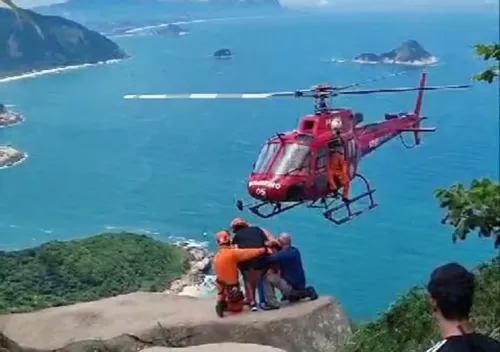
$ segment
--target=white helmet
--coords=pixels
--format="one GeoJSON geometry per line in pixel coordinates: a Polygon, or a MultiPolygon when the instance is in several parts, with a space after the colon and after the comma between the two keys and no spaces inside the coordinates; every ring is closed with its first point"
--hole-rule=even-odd
{"type": "Polygon", "coordinates": [[[342,120],[338,117],[334,118],[333,118],[330,123],[330,127],[332,130],[336,130],[341,128],[342,126],[342,120]]]}

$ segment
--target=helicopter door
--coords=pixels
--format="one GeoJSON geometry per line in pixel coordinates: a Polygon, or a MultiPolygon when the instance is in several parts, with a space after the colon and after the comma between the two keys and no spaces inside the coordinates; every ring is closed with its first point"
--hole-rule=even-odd
{"type": "Polygon", "coordinates": [[[326,192],[328,188],[328,174],[329,152],[329,148],[319,148],[315,164],[315,169],[314,186],[316,190],[319,194],[326,192]]]}
{"type": "Polygon", "coordinates": [[[359,160],[360,160],[360,149],[358,140],[356,138],[352,137],[353,138],[348,139],[345,144],[345,154],[349,163],[349,174],[351,179],[353,179],[357,172],[359,160]]]}

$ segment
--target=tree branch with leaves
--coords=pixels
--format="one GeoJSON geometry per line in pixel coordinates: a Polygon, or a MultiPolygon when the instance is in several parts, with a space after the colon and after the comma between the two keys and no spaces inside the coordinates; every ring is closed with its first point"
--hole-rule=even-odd
{"type": "Polygon", "coordinates": [[[476,54],[481,57],[486,61],[493,60],[497,62],[492,67],[477,75],[473,78],[478,81],[485,81],[491,83],[499,77],[500,71],[499,65],[500,59],[500,44],[495,44],[487,45],[483,44],[479,44],[475,46],[476,54]]]}
{"type": "MultiPolygon", "coordinates": [[[[493,237],[495,249],[500,247],[500,182],[484,178],[473,180],[469,189],[462,184],[454,185],[448,189],[439,189],[435,191],[435,195],[440,202],[440,206],[446,209],[447,213],[443,221],[444,224],[448,224],[455,228],[452,237],[454,243],[459,239],[464,241],[471,232],[477,232],[480,237],[493,237]]],[[[478,81],[485,81],[491,84],[499,78],[500,44],[483,45],[485,44],[479,44],[475,46],[477,54],[487,61],[493,60],[497,62],[488,69],[473,78],[478,81]]]]}

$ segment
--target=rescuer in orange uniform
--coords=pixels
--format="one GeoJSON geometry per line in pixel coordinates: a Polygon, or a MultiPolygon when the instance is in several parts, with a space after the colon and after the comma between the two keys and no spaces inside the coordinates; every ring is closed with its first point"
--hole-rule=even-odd
{"type": "Polygon", "coordinates": [[[216,312],[219,317],[223,317],[224,311],[237,312],[242,312],[244,305],[244,295],[240,288],[239,281],[239,275],[238,264],[245,261],[256,258],[267,253],[268,248],[251,248],[243,249],[232,247],[231,242],[231,234],[227,231],[222,231],[218,233],[216,238],[220,248],[214,259],[214,268],[216,276],[216,284],[218,293],[216,307],[216,312]]]}
{"type": "Polygon", "coordinates": [[[347,203],[350,195],[351,182],[349,172],[349,165],[345,157],[344,152],[344,146],[340,137],[336,137],[330,144],[330,155],[328,175],[330,189],[336,194],[341,186],[343,189],[343,193],[342,200],[347,203]]]}

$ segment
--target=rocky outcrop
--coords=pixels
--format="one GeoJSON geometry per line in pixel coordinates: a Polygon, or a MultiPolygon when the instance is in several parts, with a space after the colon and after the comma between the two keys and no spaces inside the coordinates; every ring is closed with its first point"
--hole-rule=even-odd
{"type": "Polygon", "coordinates": [[[0,146],[0,169],[5,168],[11,167],[21,163],[27,157],[26,153],[25,153],[10,146],[0,146]]]}
{"type": "Polygon", "coordinates": [[[174,243],[181,247],[187,251],[189,256],[189,263],[190,267],[188,272],[179,279],[173,282],[165,293],[184,295],[188,296],[199,297],[203,294],[202,291],[206,276],[210,271],[212,266],[213,254],[208,249],[208,248],[198,243],[190,241],[181,241],[174,243]]]}
{"type": "Polygon", "coordinates": [[[32,11],[24,10],[24,20],[20,21],[12,11],[4,8],[0,8],[0,42],[4,46],[0,52],[0,76],[5,76],[66,66],[94,63],[116,59],[121,59],[127,56],[114,42],[98,33],[90,30],[77,23],[58,16],[44,16],[32,11]]]}
{"type": "Polygon", "coordinates": [[[387,64],[419,65],[429,65],[438,62],[437,58],[432,55],[428,52],[415,40],[408,40],[395,49],[381,54],[367,53],[363,53],[355,57],[354,61],[359,63],[378,64],[376,63],[387,64]]]}
{"type": "Polygon", "coordinates": [[[24,120],[22,115],[18,113],[8,110],[5,105],[4,105],[0,103],[0,128],[16,125],[22,123],[24,120]]]}
{"type": "Polygon", "coordinates": [[[223,48],[218,50],[212,55],[216,58],[219,59],[228,59],[232,57],[232,52],[229,50],[231,49],[223,48]]]}
{"type": "Polygon", "coordinates": [[[13,352],[47,352],[56,350],[60,352],[82,352],[86,351],[101,352],[117,351],[122,352],[134,352],[150,347],[185,347],[226,342],[251,343],[275,347],[290,352],[337,352],[349,337],[351,332],[347,316],[335,300],[325,296],[313,301],[300,302],[274,311],[247,312],[218,319],[215,313],[213,299],[186,297],[161,293],[138,292],[97,301],[47,309],[32,313],[4,315],[0,317],[0,346],[13,352]]]}
{"type": "Polygon", "coordinates": [[[157,26],[159,27],[152,30],[154,34],[163,35],[170,35],[179,36],[184,35],[189,33],[189,31],[188,30],[183,28],[176,24],[170,23],[164,26],[157,26]]]}
{"type": "Polygon", "coordinates": [[[209,344],[190,347],[184,348],[174,348],[154,347],[145,349],[139,352],[236,352],[234,351],[243,352],[287,352],[284,350],[275,348],[267,346],[252,344],[226,343],[222,343],[220,344],[209,344]]]}

